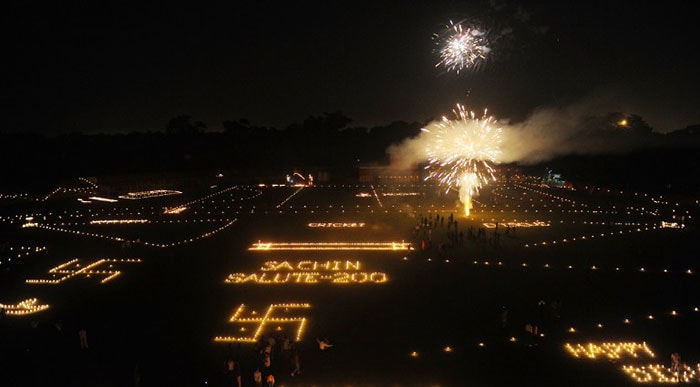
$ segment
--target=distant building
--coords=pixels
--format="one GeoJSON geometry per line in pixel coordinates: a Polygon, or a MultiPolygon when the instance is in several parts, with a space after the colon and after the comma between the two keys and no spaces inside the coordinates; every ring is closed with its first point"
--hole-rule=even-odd
{"type": "Polygon", "coordinates": [[[561,174],[555,173],[551,170],[547,168],[547,173],[544,179],[544,182],[547,186],[556,188],[573,189],[573,184],[562,179],[561,174]]]}

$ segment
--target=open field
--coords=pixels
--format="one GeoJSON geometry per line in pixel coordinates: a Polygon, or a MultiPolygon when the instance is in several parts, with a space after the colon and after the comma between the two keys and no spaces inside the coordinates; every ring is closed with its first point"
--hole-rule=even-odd
{"type": "MultiPolygon", "coordinates": [[[[670,354],[677,350],[693,374],[691,382],[700,382],[700,297],[696,198],[663,198],[642,193],[595,189],[574,191],[541,186],[533,179],[523,177],[485,187],[467,217],[455,195],[429,184],[331,184],[308,187],[225,185],[137,200],[79,202],[76,197],[89,198],[92,188],[35,201],[23,197],[0,199],[1,243],[0,300],[8,313],[2,318],[3,384],[9,386],[58,385],[121,386],[184,386],[219,385],[226,357],[240,359],[244,385],[253,385],[252,374],[259,361],[260,342],[270,336],[278,338],[271,366],[279,386],[419,386],[502,385],[577,386],[634,384],[623,366],[671,365],[670,354]],[[283,337],[297,340],[303,374],[292,377],[288,353],[280,349],[283,337]],[[24,315],[10,313],[33,310],[19,302],[34,298],[49,308],[24,315]],[[326,336],[334,346],[321,352],[315,340],[326,336]],[[78,330],[86,331],[89,347],[81,350],[78,330]],[[600,350],[596,359],[587,358],[582,349],[600,350]],[[576,358],[565,346],[583,344],[576,358]],[[624,348],[602,343],[638,343],[624,348]],[[537,327],[537,336],[526,331],[527,326],[537,327]]],[[[635,375],[658,380],[670,372],[637,369],[635,375]]]]}

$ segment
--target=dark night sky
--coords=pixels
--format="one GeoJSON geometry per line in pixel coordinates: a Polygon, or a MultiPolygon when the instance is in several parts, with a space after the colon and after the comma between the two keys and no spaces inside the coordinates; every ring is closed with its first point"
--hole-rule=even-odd
{"type": "Polygon", "coordinates": [[[31,2],[5,3],[2,15],[3,75],[2,102],[6,127],[0,131],[59,133],[78,131],[86,133],[163,130],[169,119],[183,113],[206,123],[211,130],[220,130],[222,121],[248,118],[254,124],[281,128],[310,116],[341,110],[358,126],[384,125],[396,120],[421,121],[448,115],[458,101],[474,110],[488,109],[493,116],[513,122],[525,119],[536,108],[590,102],[601,115],[613,111],[641,115],[656,131],[664,132],[700,123],[697,14],[684,2],[637,2],[499,1],[403,2],[231,2],[216,6],[193,1],[188,5],[172,2],[151,3],[106,1],[58,2],[48,5],[31,2]],[[493,47],[487,62],[476,71],[446,72],[434,66],[439,60],[431,37],[450,21],[466,20],[480,23],[489,33],[493,47]]]}

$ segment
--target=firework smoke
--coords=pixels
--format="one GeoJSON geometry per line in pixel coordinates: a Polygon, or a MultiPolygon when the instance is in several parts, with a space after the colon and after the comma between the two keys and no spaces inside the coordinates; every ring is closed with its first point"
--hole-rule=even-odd
{"type": "MultiPolygon", "coordinates": [[[[695,142],[690,142],[682,136],[666,136],[648,131],[652,129],[638,130],[632,127],[622,127],[611,125],[620,118],[630,116],[624,113],[606,114],[600,112],[627,112],[637,110],[633,104],[621,104],[620,101],[630,101],[631,97],[609,92],[588,97],[569,105],[541,107],[535,110],[523,121],[511,123],[502,118],[498,120],[501,141],[499,146],[500,152],[497,156],[498,163],[503,164],[535,165],[564,155],[607,154],[621,154],[658,146],[675,147],[694,146],[695,142]]],[[[428,160],[427,148],[432,147],[435,142],[431,133],[423,131],[420,135],[390,146],[387,151],[392,161],[392,168],[403,170],[414,168],[428,160]]],[[[431,128],[444,122],[440,121],[429,124],[426,128],[431,128]]]]}

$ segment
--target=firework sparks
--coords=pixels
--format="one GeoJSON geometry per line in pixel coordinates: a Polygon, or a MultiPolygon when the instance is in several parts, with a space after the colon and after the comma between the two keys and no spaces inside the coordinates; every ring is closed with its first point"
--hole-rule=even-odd
{"type": "Polygon", "coordinates": [[[441,33],[435,34],[433,38],[438,46],[437,51],[441,58],[435,67],[443,66],[449,71],[456,71],[458,74],[461,70],[468,69],[476,69],[485,59],[490,50],[485,32],[479,28],[472,26],[463,26],[462,22],[456,23],[450,22],[441,33]]]}
{"type": "Polygon", "coordinates": [[[434,122],[422,129],[428,141],[426,148],[428,163],[426,167],[428,174],[425,180],[432,179],[439,181],[441,185],[447,187],[447,193],[451,189],[458,190],[460,201],[464,204],[467,217],[471,208],[471,200],[479,191],[481,187],[491,181],[495,181],[494,171],[492,164],[496,163],[500,154],[501,128],[495,127],[496,119],[487,115],[485,110],[483,118],[476,118],[474,112],[468,112],[462,105],[458,104],[454,112],[457,118],[453,120],[443,117],[441,121],[434,122]]]}

